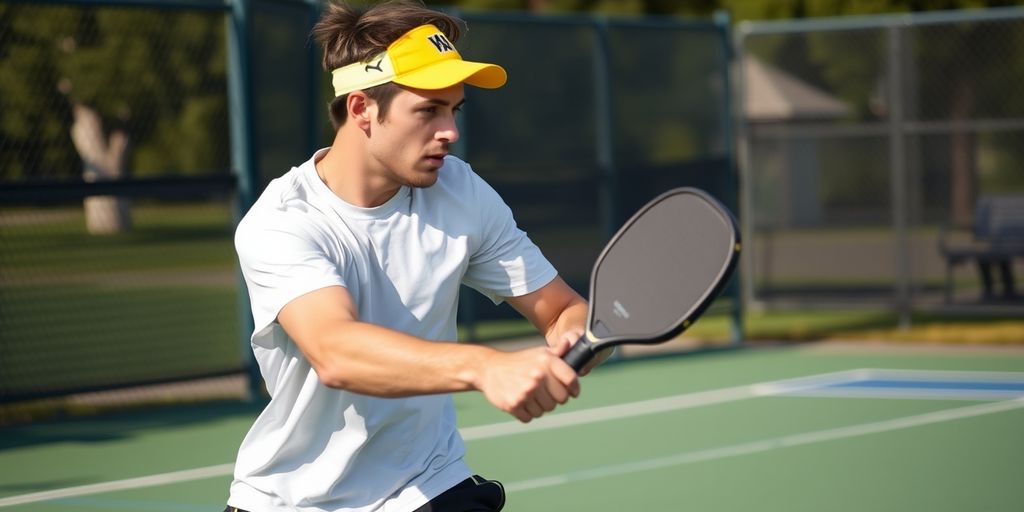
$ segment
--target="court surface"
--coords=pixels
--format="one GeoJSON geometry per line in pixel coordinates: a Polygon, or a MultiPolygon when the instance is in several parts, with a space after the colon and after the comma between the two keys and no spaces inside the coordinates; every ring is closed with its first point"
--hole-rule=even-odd
{"type": "MultiPolygon", "coordinates": [[[[624,362],[605,366],[583,380],[583,396],[557,412],[524,426],[490,407],[478,393],[455,396],[470,463],[481,474],[504,481],[509,492],[508,511],[625,510],[784,511],[964,511],[1020,511],[1024,498],[1024,357],[1023,348],[897,347],[868,344],[810,344],[798,347],[748,349],[624,362]]],[[[173,511],[222,511],[234,453],[258,408],[237,404],[203,404],[12,428],[0,429],[0,512],[173,511]]]]}

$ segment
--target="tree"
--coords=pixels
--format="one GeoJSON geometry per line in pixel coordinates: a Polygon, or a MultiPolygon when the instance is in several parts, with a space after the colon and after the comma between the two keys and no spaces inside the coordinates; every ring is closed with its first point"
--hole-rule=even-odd
{"type": "Polygon", "coordinates": [[[223,13],[157,9],[12,4],[0,4],[0,100],[3,106],[0,121],[0,181],[72,179],[87,169],[99,170],[100,177],[167,175],[190,175],[226,168],[228,160],[224,18],[223,13]],[[98,158],[90,153],[99,149],[124,153],[98,158]],[[123,171],[103,168],[119,161],[124,165],[123,171]]]}
{"type": "MultiPolygon", "coordinates": [[[[0,6],[0,96],[3,106],[0,121],[0,181],[69,179],[80,176],[87,181],[114,180],[128,176],[185,175],[226,168],[228,159],[224,27],[224,14],[160,9],[92,7],[14,4],[0,6]]],[[[86,201],[89,232],[118,232],[130,226],[126,204],[111,197],[86,201]]]]}

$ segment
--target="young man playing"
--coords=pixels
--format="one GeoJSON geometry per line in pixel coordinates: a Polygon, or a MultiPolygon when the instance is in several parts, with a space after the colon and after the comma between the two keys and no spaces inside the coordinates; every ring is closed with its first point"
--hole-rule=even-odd
{"type": "Polygon", "coordinates": [[[251,344],[272,399],[240,445],[227,511],[436,511],[501,510],[505,499],[500,484],[474,476],[463,460],[464,446],[456,427],[451,392],[477,390],[496,407],[527,423],[580,393],[576,373],[559,358],[584,331],[587,303],[565,283],[515,222],[503,200],[463,162],[447,153],[459,136],[454,117],[464,98],[463,83],[491,89],[505,84],[505,71],[496,65],[463,61],[452,44],[460,34],[459,21],[411,2],[381,4],[365,12],[330,3],[313,32],[324,49],[324,67],[332,71],[336,97],[329,108],[337,131],[333,144],[271,183],[237,228],[236,245],[256,321],[251,344]],[[543,333],[549,346],[505,353],[484,346],[454,343],[459,285],[467,284],[497,301],[507,301],[543,333]]]}

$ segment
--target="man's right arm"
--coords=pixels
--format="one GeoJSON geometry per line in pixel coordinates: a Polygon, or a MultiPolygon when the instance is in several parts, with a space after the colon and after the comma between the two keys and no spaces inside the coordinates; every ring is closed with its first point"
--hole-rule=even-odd
{"type": "Polygon", "coordinates": [[[561,361],[557,348],[540,347],[514,352],[504,352],[480,345],[432,342],[359,320],[355,304],[347,290],[340,286],[328,286],[303,295],[287,303],[278,314],[277,320],[310,362],[323,384],[330,387],[374,396],[395,397],[474,390],[481,391],[493,405],[526,423],[578,395],[579,386],[575,372],[561,361]]]}

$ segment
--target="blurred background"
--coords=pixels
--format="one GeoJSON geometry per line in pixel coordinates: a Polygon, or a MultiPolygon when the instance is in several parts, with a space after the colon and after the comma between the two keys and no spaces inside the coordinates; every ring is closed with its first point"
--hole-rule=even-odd
{"type": "MultiPolygon", "coordinates": [[[[745,241],[742,267],[711,313],[680,340],[684,351],[837,337],[1002,344],[1024,343],[1021,236],[1024,213],[1024,11],[1019,2],[970,0],[784,1],[706,0],[688,1],[468,0],[429,3],[466,19],[471,29],[458,44],[465,58],[499,62],[509,70],[510,83],[499,91],[468,90],[458,152],[507,199],[519,222],[577,290],[586,295],[590,268],[605,241],[637,207],[667,188],[694,185],[715,194],[738,215],[745,241]]],[[[156,399],[173,401],[205,396],[245,399],[260,393],[247,342],[252,324],[231,241],[235,223],[266,184],[332,140],[326,113],[331,88],[309,33],[322,5],[298,0],[45,0],[2,0],[0,15],[0,421],[17,422],[103,406],[94,393],[174,382],[190,386],[156,399]]],[[[461,300],[460,331],[465,342],[488,342],[531,334],[526,324],[467,288],[461,300]]]]}

